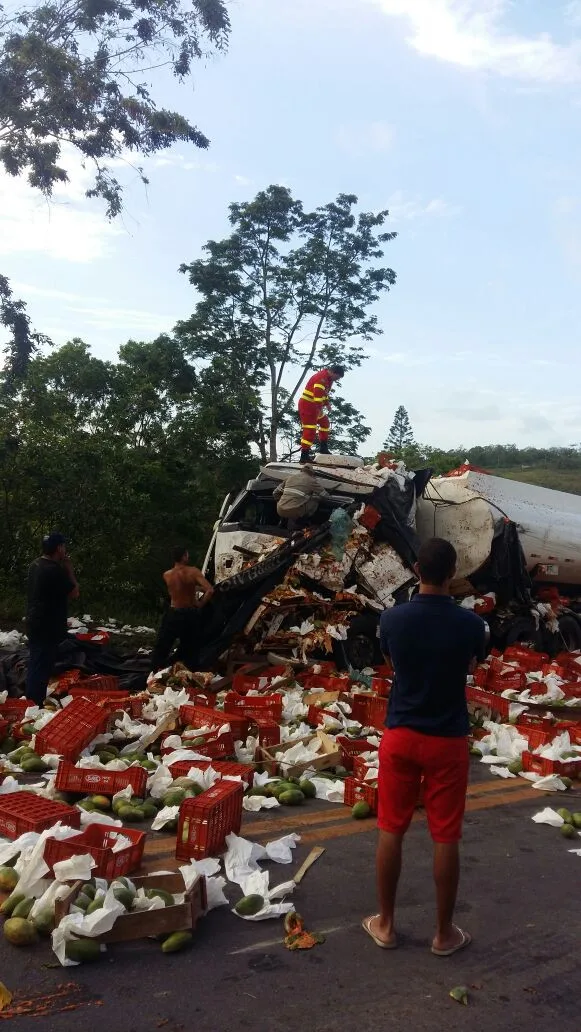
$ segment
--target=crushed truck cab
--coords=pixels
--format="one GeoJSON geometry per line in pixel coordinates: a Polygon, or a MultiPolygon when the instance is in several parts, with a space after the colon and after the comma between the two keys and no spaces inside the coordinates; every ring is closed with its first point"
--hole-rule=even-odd
{"type": "MultiPolygon", "coordinates": [[[[385,607],[409,598],[417,583],[414,567],[421,541],[438,534],[451,540],[459,554],[458,579],[453,588],[463,602],[486,614],[495,644],[524,640],[549,648],[547,636],[559,637],[559,617],[548,607],[533,603],[530,574],[543,570],[543,579],[550,575],[550,555],[561,556],[568,569],[581,573],[572,560],[581,556],[581,499],[533,488],[527,504],[527,487],[464,468],[454,476],[430,479],[430,471],[409,472],[401,463],[364,465],[361,460],[338,456],[318,456],[312,471],[327,493],[306,530],[292,530],[278,515],[273,492],[299,466],[286,462],[269,463],[234,499],[225,501],[203,569],[217,586],[202,659],[209,664],[238,641],[246,652],[274,651],[290,658],[322,657],[331,651],[337,663],[361,667],[380,660],[377,636],[378,615],[385,607]],[[558,527],[563,532],[559,550],[553,540],[558,527]],[[541,491],[541,501],[531,495],[541,491]]],[[[577,614],[565,606],[566,617],[578,620],[577,614]]],[[[564,644],[555,640],[553,652],[564,644]]]]}

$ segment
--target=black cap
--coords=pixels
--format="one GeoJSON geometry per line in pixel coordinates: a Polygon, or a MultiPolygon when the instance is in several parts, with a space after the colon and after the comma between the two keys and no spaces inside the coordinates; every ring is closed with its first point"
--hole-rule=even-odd
{"type": "Polygon", "coordinates": [[[42,547],[44,555],[51,555],[56,551],[58,547],[66,544],[66,538],[59,532],[52,532],[44,537],[42,543],[42,547]]]}

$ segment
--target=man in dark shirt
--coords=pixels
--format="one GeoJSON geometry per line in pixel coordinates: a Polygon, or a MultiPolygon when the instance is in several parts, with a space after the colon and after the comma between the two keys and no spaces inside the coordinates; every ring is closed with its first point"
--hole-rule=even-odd
{"type": "Polygon", "coordinates": [[[48,684],[55,662],[59,643],[67,636],[67,620],[68,598],[79,598],[78,584],[70,561],[66,553],[66,542],[63,535],[55,532],[43,538],[43,554],[31,564],[28,574],[26,627],[29,643],[29,658],[25,696],[41,706],[44,702],[48,684]]]}
{"type": "Polygon", "coordinates": [[[411,602],[386,611],[381,617],[380,630],[382,652],[391,659],[395,674],[379,756],[377,882],[381,913],[365,919],[362,926],[382,949],[398,946],[394,926],[395,897],[401,866],[402,842],[413,815],[423,778],[426,815],[434,846],[434,875],[437,899],[437,930],[431,946],[436,956],[448,956],[470,943],[471,937],[452,923],[459,879],[459,848],[465,804],[469,759],[467,737],[469,726],[465,689],[467,674],[486,654],[486,625],[480,617],[457,606],[448,592],[456,570],[456,553],[451,543],[435,537],[422,545],[415,570],[420,578],[420,591],[411,602]]]}

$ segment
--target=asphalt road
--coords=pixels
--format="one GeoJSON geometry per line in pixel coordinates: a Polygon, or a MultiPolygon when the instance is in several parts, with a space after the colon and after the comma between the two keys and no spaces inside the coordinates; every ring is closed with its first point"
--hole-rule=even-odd
{"type": "MultiPolygon", "coordinates": [[[[434,958],[429,951],[434,919],[430,845],[424,818],[414,821],[407,839],[399,903],[400,948],[389,952],[378,949],[360,928],[361,917],[375,911],[373,855],[376,835],[372,821],[354,822],[343,808],[314,803],[293,813],[247,816],[248,836],[263,841],[292,830],[281,822],[288,820],[304,835],[292,866],[271,865],[273,885],[292,876],[313,845],[321,843],[327,851],[306,875],[294,897],[309,929],[326,933],[326,943],[299,954],[283,948],[281,922],[245,923],[225,908],[213,911],[198,926],[194,947],[186,952],[165,957],[157,943],[147,941],[110,947],[104,961],[79,968],[51,968],[56,959],[46,944],[20,951],[3,944],[1,979],[22,1001],[36,996],[32,1014],[11,1019],[16,1032],[78,1032],[79,1028],[117,1032],[190,1032],[289,1032],[299,1027],[314,1032],[376,1032],[377,1028],[423,1032],[478,1028],[480,1032],[529,1032],[530,1028],[577,1032],[581,1025],[581,966],[579,962],[579,893],[581,858],[568,852],[573,844],[552,828],[534,825],[530,816],[547,804],[581,810],[581,786],[557,802],[517,782],[504,782],[487,775],[483,765],[475,764],[469,797],[463,851],[463,875],[457,915],[459,924],[473,934],[473,945],[450,959],[434,958]],[[471,1001],[466,1008],[448,998],[450,988],[467,984],[471,1001]],[[40,1000],[62,993],[44,1005],[53,1007],[44,1017],[40,1000]]],[[[147,867],[168,869],[168,839],[157,838],[147,867]]],[[[240,897],[236,887],[230,887],[233,901],[240,897]]]]}

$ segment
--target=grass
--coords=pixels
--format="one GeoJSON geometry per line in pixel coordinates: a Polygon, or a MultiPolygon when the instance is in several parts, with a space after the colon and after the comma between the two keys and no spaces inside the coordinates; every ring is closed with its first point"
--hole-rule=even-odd
{"type": "Polygon", "coordinates": [[[511,469],[502,468],[496,469],[490,468],[490,473],[497,476],[555,490],[581,495],[581,470],[553,469],[545,467],[535,467],[525,468],[519,467],[511,469]]]}

